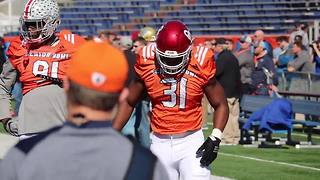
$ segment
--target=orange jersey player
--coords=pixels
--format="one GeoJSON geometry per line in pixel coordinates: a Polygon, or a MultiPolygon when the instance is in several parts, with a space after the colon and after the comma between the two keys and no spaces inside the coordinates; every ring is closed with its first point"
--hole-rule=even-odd
{"type": "Polygon", "coordinates": [[[144,47],[139,55],[135,66],[135,70],[138,75],[145,83],[146,88],[151,100],[152,106],[152,130],[157,133],[164,134],[176,134],[183,133],[187,130],[199,130],[201,127],[202,117],[201,119],[202,113],[201,100],[204,93],[203,89],[208,82],[215,75],[215,64],[212,58],[214,54],[206,48],[202,47],[195,47],[191,50],[191,54],[189,62],[184,72],[178,76],[169,76],[165,74],[155,60],[155,56],[156,44],[151,44],[144,47]]]}
{"type": "Polygon", "coordinates": [[[175,180],[181,179],[188,180],[198,179],[205,180],[210,179],[210,171],[207,166],[216,158],[218,152],[221,135],[228,118],[228,108],[222,87],[215,79],[215,65],[212,51],[204,47],[192,47],[192,37],[186,25],[179,21],[169,21],[160,28],[157,34],[156,42],[144,47],[137,57],[137,61],[135,68],[137,79],[129,88],[130,93],[126,101],[121,104],[120,109],[113,126],[117,129],[121,129],[128,119],[135,104],[142,96],[145,90],[148,94],[152,103],[152,110],[151,125],[153,132],[151,136],[151,149],[164,163],[169,173],[170,179],[175,180]],[[204,93],[215,110],[214,118],[214,128],[210,136],[204,143],[204,137],[201,129],[202,113],[201,101],[204,93]]]}
{"type": "Polygon", "coordinates": [[[7,131],[14,135],[32,135],[48,129],[54,126],[62,124],[66,112],[65,97],[61,85],[62,79],[69,65],[69,61],[77,46],[84,42],[83,38],[77,35],[68,33],[54,33],[60,21],[58,5],[55,0],[29,0],[26,5],[23,15],[20,19],[21,27],[21,38],[13,40],[10,44],[7,55],[9,59],[4,65],[4,69],[0,77],[0,98],[2,101],[0,104],[0,119],[5,125],[7,131]],[[10,94],[12,86],[16,80],[18,77],[22,85],[23,98],[19,110],[18,121],[10,115],[10,94]]]}
{"type": "Polygon", "coordinates": [[[7,55],[13,67],[18,71],[20,75],[19,79],[23,86],[23,95],[35,88],[51,84],[58,83],[63,77],[69,64],[70,57],[75,51],[76,47],[84,41],[83,37],[73,34],[58,34],[55,38],[52,43],[38,47],[39,48],[32,49],[25,47],[20,43],[15,42],[11,44],[8,50],[7,55]]]}

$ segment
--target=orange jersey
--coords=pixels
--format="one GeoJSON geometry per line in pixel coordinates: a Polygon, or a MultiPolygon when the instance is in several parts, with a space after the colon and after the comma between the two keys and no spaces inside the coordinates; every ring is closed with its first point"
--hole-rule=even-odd
{"type": "Polygon", "coordinates": [[[160,68],[156,65],[155,54],[155,44],[150,44],[142,49],[137,57],[137,62],[135,66],[135,70],[137,74],[144,82],[152,103],[152,110],[151,127],[154,132],[162,134],[176,134],[188,131],[200,129],[202,122],[202,111],[201,102],[204,92],[204,88],[208,82],[215,74],[216,69],[214,60],[213,59],[213,52],[207,48],[198,46],[192,49],[190,61],[185,72],[179,76],[175,77],[176,76],[171,77],[161,74],[160,68]]]}
{"type": "Polygon", "coordinates": [[[62,34],[58,36],[59,40],[58,40],[51,45],[45,45],[35,49],[29,50],[27,48],[23,47],[21,41],[17,40],[16,41],[12,41],[8,50],[7,54],[10,61],[13,66],[18,72],[20,76],[19,79],[22,84],[22,91],[24,95],[33,89],[53,83],[52,81],[43,79],[38,75],[46,76],[54,78],[62,79],[68,67],[70,58],[75,51],[77,46],[83,42],[85,42],[83,38],[77,35],[73,34],[62,34]]]}

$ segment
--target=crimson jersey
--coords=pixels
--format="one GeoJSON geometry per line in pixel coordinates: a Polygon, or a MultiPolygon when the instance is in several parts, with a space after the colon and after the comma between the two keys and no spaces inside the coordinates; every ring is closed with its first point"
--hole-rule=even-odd
{"type": "Polygon", "coordinates": [[[184,74],[177,76],[166,76],[156,64],[155,55],[155,44],[150,44],[142,49],[138,55],[135,70],[137,74],[144,82],[152,103],[152,111],[151,126],[153,131],[162,134],[177,134],[192,130],[196,130],[201,128],[202,118],[202,111],[201,102],[204,92],[204,88],[208,82],[215,74],[216,69],[213,57],[213,52],[207,48],[198,46],[192,49],[190,61],[184,74]]]}
{"type": "Polygon", "coordinates": [[[21,41],[17,39],[17,40],[12,41],[8,50],[7,54],[10,61],[13,66],[18,72],[20,76],[19,79],[21,81],[23,94],[25,94],[32,90],[32,89],[53,83],[53,81],[43,79],[43,78],[38,75],[54,78],[62,79],[68,67],[70,58],[75,51],[76,47],[84,41],[83,37],[73,34],[58,34],[58,40],[51,45],[45,45],[40,47],[36,49],[28,50],[27,48],[23,47],[21,41]]]}

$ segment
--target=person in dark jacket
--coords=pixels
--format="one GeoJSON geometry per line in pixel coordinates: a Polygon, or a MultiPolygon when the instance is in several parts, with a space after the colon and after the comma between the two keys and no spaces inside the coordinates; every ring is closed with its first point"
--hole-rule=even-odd
{"type": "Polygon", "coordinates": [[[217,70],[216,73],[216,77],[217,79],[224,89],[225,94],[227,98],[229,110],[229,116],[227,124],[223,132],[222,139],[222,143],[227,144],[238,144],[240,137],[240,133],[238,121],[239,113],[239,99],[241,95],[241,82],[240,77],[241,79],[239,63],[237,59],[229,49],[225,39],[223,38],[216,39],[215,53],[217,54],[216,65],[217,70]]]}
{"type": "Polygon", "coordinates": [[[265,45],[266,44],[261,41],[262,42],[255,43],[254,46],[254,52],[255,56],[254,59],[255,65],[254,69],[252,73],[252,84],[255,89],[253,94],[260,95],[269,95],[270,93],[269,91],[272,89],[276,90],[276,85],[278,84],[278,80],[276,72],[274,63],[271,56],[269,56],[266,49],[265,45]],[[266,72],[268,72],[270,76],[270,80],[272,80],[272,83],[269,81],[266,72]]]}

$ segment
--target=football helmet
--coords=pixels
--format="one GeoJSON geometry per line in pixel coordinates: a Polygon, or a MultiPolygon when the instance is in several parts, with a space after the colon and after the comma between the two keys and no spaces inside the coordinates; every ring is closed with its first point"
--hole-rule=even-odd
{"type": "Polygon", "coordinates": [[[145,27],[141,29],[138,35],[138,36],[143,38],[147,41],[149,42],[151,41],[155,41],[156,30],[154,28],[150,27],[145,27]]]}
{"type": "Polygon", "coordinates": [[[60,23],[59,8],[56,0],[28,0],[25,6],[24,12],[20,19],[20,31],[21,35],[26,43],[41,43],[45,41],[51,37],[54,33],[60,23]]]}
{"type": "Polygon", "coordinates": [[[156,58],[162,70],[166,73],[172,75],[180,73],[184,71],[188,63],[192,45],[192,41],[191,34],[186,25],[181,22],[182,21],[174,20],[166,23],[160,28],[157,34],[156,41],[156,58]]]}

